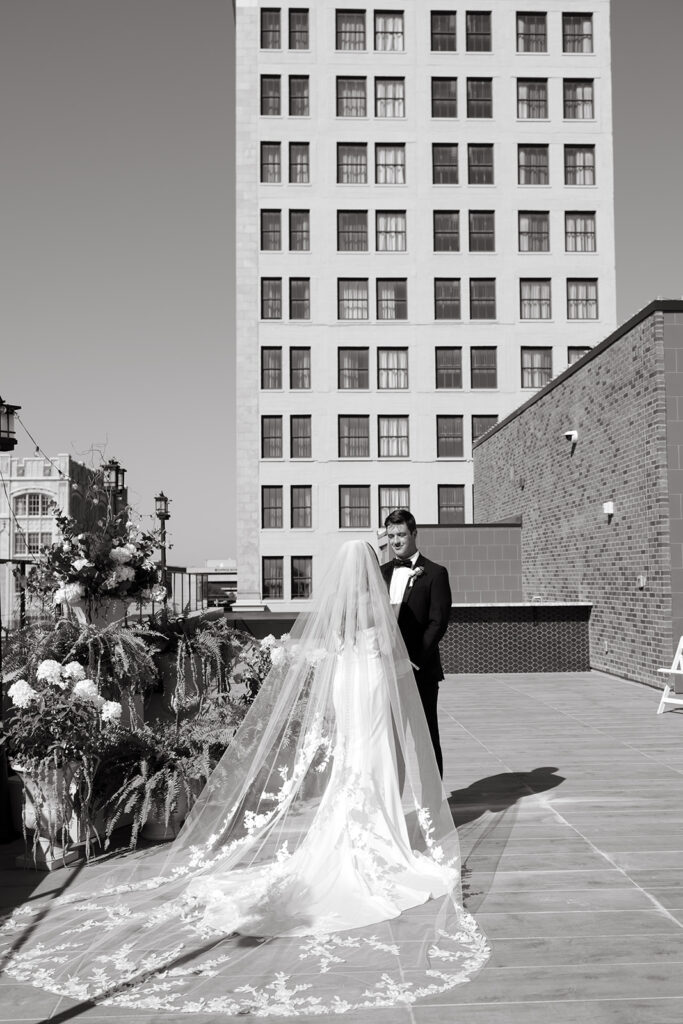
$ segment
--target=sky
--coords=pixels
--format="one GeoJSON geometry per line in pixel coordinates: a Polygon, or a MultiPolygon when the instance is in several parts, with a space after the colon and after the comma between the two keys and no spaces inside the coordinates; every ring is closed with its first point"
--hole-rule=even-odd
{"type": "MultiPolygon", "coordinates": [[[[0,0],[0,396],[19,406],[26,427],[48,455],[66,453],[93,466],[113,456],[126,468],[130,502],[151,526],[156,492],[170,496],[169,564],[192,565],[235,556],[234,349],[234,38],[232,0],[0,0]]],[[[618,320],[622,322],[655,297],[680,298],[683,294],[680,242],[683,238],[681,101],[682,95],[683,0],[612,0],[612,39],[618,320]]],[[[35,447],[19,426],[18,455],[31,455],[35,447]]]]}

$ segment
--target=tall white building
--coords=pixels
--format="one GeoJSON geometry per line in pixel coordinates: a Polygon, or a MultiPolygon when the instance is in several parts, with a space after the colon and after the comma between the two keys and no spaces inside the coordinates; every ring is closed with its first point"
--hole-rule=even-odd
{"type": "Polygon", "coordinates": [[[239,601],[280,611],[302,606],[341,540],[356,536],[374,541],[387,509],[408,505],[420,524],[472,521],[472,441],[616,326],[609,0],[468,0],[464,3],[414,0],[361,6],[357,0],[317,0],[307,6],[236,0],[237,190],[237,451],[239,601]]]}

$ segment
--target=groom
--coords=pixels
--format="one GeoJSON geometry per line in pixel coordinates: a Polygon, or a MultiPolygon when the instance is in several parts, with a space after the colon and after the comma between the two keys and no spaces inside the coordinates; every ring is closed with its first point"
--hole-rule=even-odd
{"type": "Polygon", "coordinates": [[[398,617],[398,624],[409,654],[431,737],[440,774],[443,778],[443,764],[437,717],[437,704],[439,685],[444,676],[439,654],[438,643],[445,633],[449,622],[451,603],[451,592],[446,568],[425,558],[417,549],[417,527],[415,519],[408,510],[398,509],[390,513],[385,520],[389,544],[394,556],[393,560],[381,566],[381,571],[389,590],[390,600],[398,617]]]}

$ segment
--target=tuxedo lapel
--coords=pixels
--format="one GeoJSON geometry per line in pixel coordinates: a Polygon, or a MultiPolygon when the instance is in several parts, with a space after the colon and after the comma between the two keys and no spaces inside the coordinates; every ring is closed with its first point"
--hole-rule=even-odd
{"type": "MultiPolygon", "coordinates": [[[[409,601],[419,577],[411,577],[406,585],[402,599],[402,604],[408,604],[409,601]]],[[[416,560],[413,570],[419,567],[423,567],[423,575],[425,570],[425,560],[421,553],[416,560]]]]}

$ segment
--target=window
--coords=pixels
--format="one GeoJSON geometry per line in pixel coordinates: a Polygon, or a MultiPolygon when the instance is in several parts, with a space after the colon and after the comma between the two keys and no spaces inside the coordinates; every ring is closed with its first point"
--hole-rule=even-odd
{"type": "Polygon", "coordinates": [[[405,82],[403,78],[375,78],[375,116],[379,118],[405,118],[405,82]]]}
{"type": "Polygon", "coordinates": [[[370,486],[349,486],[339,485],[339,522],[340,528],[348,528],[365,529],[370,528],[371,523],[370,510],[370,486]]]}
{"type": "Polygon", "coordinates": [[[357,416],[339,415],[338,420],[338,452],[339,458],[368,458],[370,454],[369,429],[369,416],[365,415],[357,416]]]}
{"type": "Polygon", "coordinates": [[[518,184],[523,185],[547,185],[549,181],[549,166],[548,145],[542,145],[536,146],[518,145],[518,184]]]}
{"type": "Polygon", "coordinates": [[[281,143],[276,143],[262,142],[260,149],[260,169],[261,167],[260,179],[262,183],[279,183],[281,180],[281,143]]]}
{"type": "Polygon", "coordinates": [[[282,528],[283,524],[283,490],[282,486],[263,486],[261,490],[262,498],[262,529],[271,529],[282,528]]]}
{"type": "Polygon", "coordinates": [[[462,389],[462,349],[458,347],[437,347],[435,351],[436,389],[462,389]]]}
{"type": "Polygon", "coordinates": [[[456,11],[431,11],[431,50],[437,52],[452,51],[456,51],[456,11]]]}
{"type": "Polygon", "coordinates": [[[468,178],[469,184],[493,184],[494,180],[493,153],[493,144],[468,144],[468,178]]]}
{"type": "Polygon", "coordinates": [[[409,428],[407,416],[378,416],[378,457],[397,458],[407,458],[409,454],[409,428]]]}
{"type": "Polygon", "coordinates": [[[538,13],[518,12],[517,17],[517,53],[531,52],[535,53],[547,52],[547,17],[545,13],[538,13]]]}
{"type": "Polygon", "coordinates": [[[279,251],[281,248],[281,210],[261,210],[261,251],[279,251]]]}
{"type": "Polygon", "coordinates": [[[464,493],[464,485],[438,485],[438,524],[463,524],[465,520],[464,493]]]}
{"type": "Polygon", "coordinates": [[[261,278],[261,315],[262,319],[282,319],[282,282],[281,278],[261,278]]]}
{"type": "Polygon", "coordinates": [[[14,535],[14,553],[17,555],[23,555],[28,554],[32,555],[39,554],[42,548],[51,546],[52,542],[52,533],[48,531],[31,531],[18,530],[14,535]]]}
{"type": "Polygon", "coordinates": [[[368,251],[368,220],[367,211],[348,211],[337,211],[337,251],[368,251]]]}
{"type": "Polygon", "coordinates": [[[518,215],[518,243],[520,252],[549,252],[549,211],[520,211],[518,215]]]}
{"type": "Polygon", "coordinates": [[[405,144],[377,144],[375,148],[375,180],[377,184],[398,185],[406,184],[405,144]]]}
{"type": "Polygon", "coordinates": [[[565,244],[567,252],[596,252],[596,227],[595,212],[584,211],[586,212],[566,212],[565,217],[565,244]]]}
{"type": "Polygon", "coordinates": [[[432,148],[433,168],[433,184],[458,184],[458,148],[457,144],[433,144],[432,148]]]}
{"type": "Polygon", "coordinates": [[[458,252],[460,248],[459,231],[459,211],[440,211],[433,212],[434,240],[434,251],[458,252]]]}
{"type": "Polygon", "coordinates": [[[337,143],[337,183],[358,184],[367,183],[367,144],[347,144],[337,143]]]}
{"type": "Polygon", "coordinates": [[[306,320],[310,319],[310,279],[306,278],[290,278],[289,285],[289,316],[291,320],[306,320]]]}
{"type": "Polygon", "coordinates": [[[369,348],[338,348],[338,389],[343,390],[349,389],[354,390],[369,389],[369,348]]]}
{"type": "Polygon", "coordinates": [[[19,517],[38,517],[53,516],[56,508],[56,504],[53,498],[49,495],[38,492],[15,496],[13,504],[14,514],[19,517]]]}
{"type": "Polygon", "coordinates": [[[469,252],[495,251],[495,211],[469,211],[469,252]]]}
{"type": "Polygon", "coordinates": [[[336,50],[366,50],[366,16],[364,10],[336,10],[336,50]]]}
{"type": "Polygon", "coordinates": [[[495,279],[470,279],[470,319],[474,320],[483,319],[494,319],[496,315],[496,302],[495,279]]]}
{"type": "Polygon", "coordinates": [[[493,114],[492,103],[492,78],[467,78],[467,118],[492,118],[493,114]]]}
{"type": "Polygon", "coordinates": [[[477,389],[497,388],[497,351],[495,347],[485,348],[472,348],[470,353],[471,365],[471,389],[477,389]]]}
{"type": "Polygon", "coordinates": [[[294,390],[307,390],[311,388],[311,351],[309,347],[292,347],[290,350],[290,388],[294,390]]]}
{"type": "Polygon", "coordinates": [[[522,279],[520,283],[520,319],[528,320],[551,319],[551,283],[550,279],[522,279]]]}
{"type": "Polygon", "coordinates": [[[407,279],[377,279],[377,320],[407,320],[407,279]]]}
{"type": "Polygon", "coordinates": [[[572,365],[581,359],[585,354],[591,350],[590,347],[580,346],[578,347],[569,347],[567,351],[567,357],[568,365],[572,365]]]}
{"type": "Polygon", "coordinates": [[[437,425],[437,457],[444,458],[462,458],[464,453],[463,444],[463,416],[438,415],[436,419],[437,425]]]}
{"type": "Polygon", "coordinates": [[[585,146],[565,146],[565,185],[595,185],[596,180],[595,167],[595,145],[585,146]]]}
{"type": "Polygon", "coordinates": [[[312,556],[291,556],[291,599],[307,599],[311,597],[312,593],[312,556]]]}
{"type": "Polygon", "coordinates": [[[281,111],[281,79],[279,75],[261,75],[260,86],[260,114],[269,116],[280,115],[281,111]]]}
{"type": "Polygon", "coordinates": [[[437,118],[457,118],[457,78],[431,78],[431,116],[437,118]]]}
{"type": "Polygon", "coordinates": [[[282,389],[282,349],[279,347],[263,347],[261,350],[261,388],[265,390],[268,389],[282,389]]]}
{"type": "Polygon", "coordinates": [[[309,116],[310,112],[309,76],[289,76],[289,116],[309,116]]]}
{"type": "Polygon", "coordinates": [[[305,49],[309,49],[309,13],[308,9],[295,9],[291,8],[289,12],[289,49],[294,50],[305,49]]]}
{"type": "Polygon", "coordinates": [[[368,319],[369,313],[368,288],[368,279],[338,279],[338,320],[363,320],[368,319]]]}
{"type": "Polygon", "coordinates": [[[410,486],[400,486],[384,485],[379,487],[379,526],[382,527],[387,516],[393,511],[397,509],[409,509],[410,503],[410,486]]]}
{"type": "Polygon", "coordinates": [[[594,84],[592,79],[564,79],[564,119],[594,119],[594,84]]]}
{"type": "Polygon", "coordinates": [[[573,14],[563,13],[562,17],[563,37],[563,51],[567,53],[593,53],[593,14],[573,14]]]}
{"type": "Polygon", "coordinates": [[[598,319],[598,287],[596,279],[567,279],[567,313],[568,319],[580,320],[585,319],[598,319]]]}
{"type": "Polygon", "coordinates": [[[466,49],[470,52],[490,52],[492,48],[492,29],[491,12],[466,12],[466,49]]]}
{"type": "Polygon", "coordinates": [[[291,528],[311,528],[312,524],[312,489],[310,485],[295,485],[291,487],[291,528]]]}
{"type": "Polygon", "coordinates": [[[261,421],[261,458],[282,458],[282,416],[262,416],[261,421]]]}
{"type": "Polygon", "coordinates": [[[365,77],[337,77],[336,84],[336,112],[338,117],[367,117],[367,81],[365,77]]]}
{"type": "Polygon", "coordinates": [[[260,45],[262,49],[281,49],[280,8],[263,8],[260,13],[261,17],[260,26],[260,45]]]}
{"type": "Polygon", "coordinates": [[[526,388],[541,388],[550,381],[552,376],[552,348],[521,348],[521,387],[526,388]]]}
{"type": "Polygon", "coordinates": [[[408,348],[379,348],[377,354],[378,380],[378,388],[382,390],[394,390],[407,389],[409,385],[408,364],[408,348]]]}
{"type": "Polygon", "coordinates": [[[434,315],[436,320],[455,320],[460,319],[461,314],[460,291],[460,279],[451,279],[439,278],[434,281],[435,291],[435,308],[434,315]]]}
{"type": "Polygon", "coordinates": [[[377,251],[389,252],[406,251],[406,211],[376,211],[376,247],[377,251]]]}
{"type": "Polygon", "coordinates": [[[522,119],[548,119],[548,90],[547,79],[536,78],[538,79],[517,79],[517,118],[522,119]]]}
{"type": "Polygon", "coordinates": [[[310,179],[309,148],[309,143],[298,143],[290,142],[289,147],[289,183],[308,183],[310,179]]]}
{"type": "Polygon", "coordinates": [[[497,424],[498,420],[498,415],[472,415],[472,441],[474,442],[484,435],[487,431],[497,424]]]}
{"type": "Polygon", "coordinates": [[[311,415],[294,415],[290,417],[290,452],[291,458],[312,458],[312,452],[311,415]]]}
{"type": "Polygon", "coordinates": [[[289,215],[289,245],[290,251],[309,251],[310,247],[310,210],[290,210],[289,215]]]}
{"type": "Polygon", "coordinates": [[[375,51],[404,51],[404,17],[402,11],[376,11],[374,20],[375,32],[375,51]]]}
{"type": "Polygon", "coordinates": [[[262,558],[262,595],[264,599],[280,599],[284,597],[283,578],[283,557],[279,556],[271,556],[262,558]]]}

